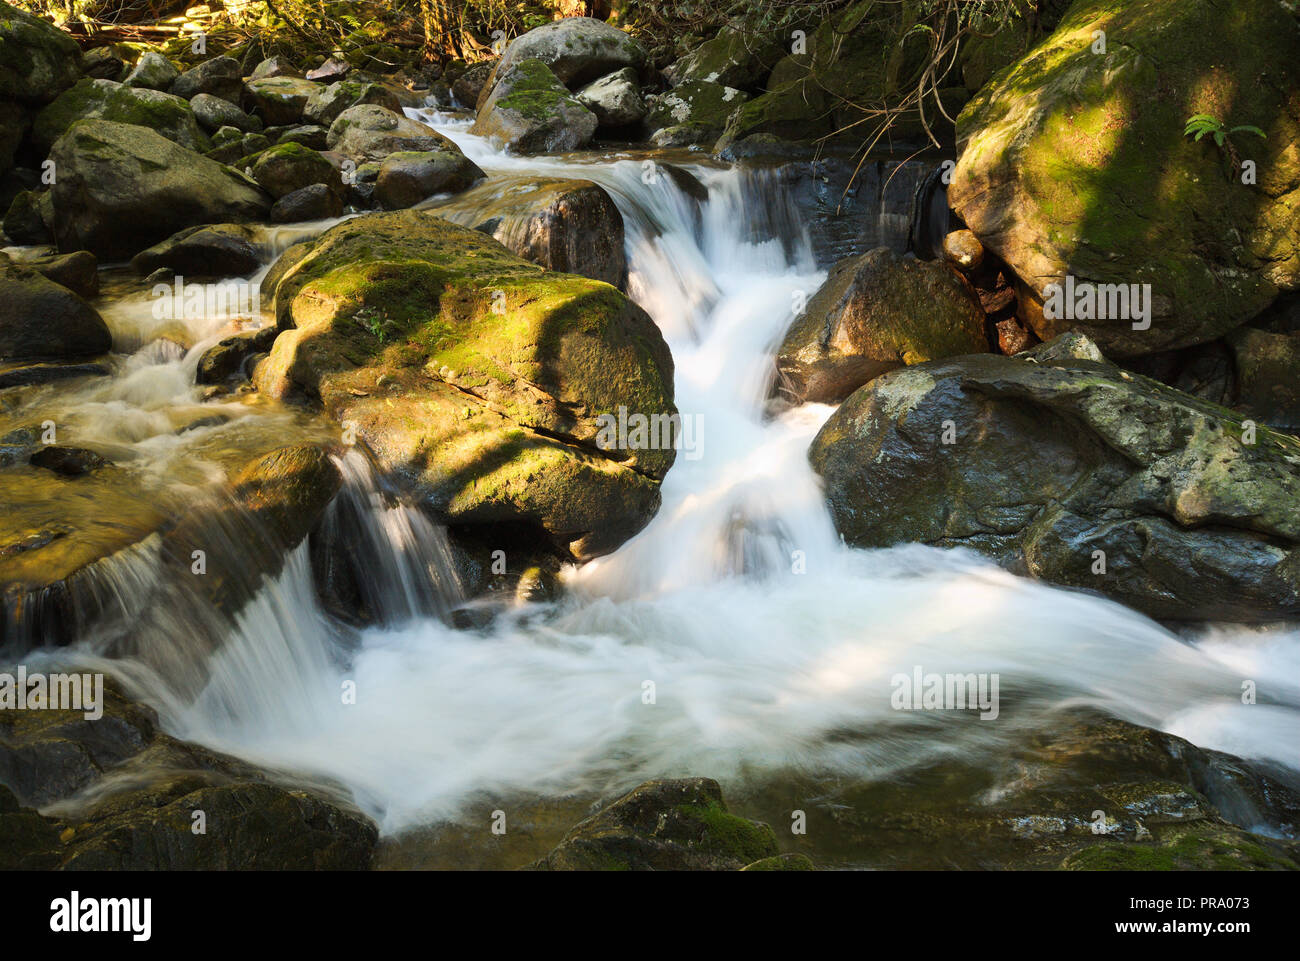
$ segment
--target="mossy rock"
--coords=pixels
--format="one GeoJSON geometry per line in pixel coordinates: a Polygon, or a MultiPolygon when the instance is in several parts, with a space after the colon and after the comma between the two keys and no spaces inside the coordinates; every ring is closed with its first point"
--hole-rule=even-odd
{"type": "Polygon", "coordinates": [[[672,415],[672,359],[655,325],[642,310],[609,285],[576,276],[550,273],[517,257],[483,234],[414,210],[352,218],[326,232],[310,249],[289,251],[290,266],[275,266],[274,311],[284,332],[254,378],[260,389],[275,396],[305,395],[338,421],[352,423],[385,468],[405,478],[436,512],[459,524],[519,524],[538,532],[545,542],[580,558],[610,551],[646,523],[659,504],[658,483],[674,458],[673,449],[601,449],[597,417],[618,409],[672,415]]]}
{"type": "Polygon", "coordinates": [[[260,115],[267,126],[292,125],[302,122],[307,103],[323,89],[321,85],[303,78],[286,76],[277,76],[246,82],[245,87],[246,97],[251,109],[260,115]]]}
{"type": "Polygon", "coordinates": [[[78,79],[82,72],[82,55],[79,46],[73,38],[46,21],[0,1],[0,100],[14,100],[31,105],[47,104],[78,79]]]}
{"type": "Polygon", "coordinates": [[[524,154],[552,153],[579,149],[590,141],[599,123],[596,115],[574,97],[541,60],[531,59],[516,62],[500,70],[489,95],[479,108],[471,132],[489,138],[501,148],[513,153],[524,154]]]}
{"type": "Polygon", "coordinates": [[[336,192],[342,192],[342,181],[340,171],[322,154],[298,143],[290,141],[273,146],[245,160],[245,165],[251,168],[251,177],[277,200],[299,189],[314,184],[325,184],[336,192]]]}
{"type": "Polygon", "coordinates": [[[752,92],[760,90],[777,62],[785,55],[786,51],[779,41],[761,31],[744,30],[730,25],[725,27],[714,37],[701,44],[666,70],[665,74],[675,86],[690,81],[705,81],[752,92]]]}
{"type": "Polygon", "coordinates": [[[1157,841],[1100,843],[1086,847],[1068,856],[1061,864],[1063,870],[1084,871],[1218,871],[1300,870],[1300,864],[1266,840],[1229,825],[1197,824],[1171,829],[1157,841]]]}
{"type": "Polygon", "coordinates": [[[689,126],[708,132],[712,137],[696,141],[710,146],[722,133],[731,118],[749,99],[749,95],[738,89],[705,80],[688,80],[664,93],[649,98],[645,126],[653,132],[663,128],[689,126]]]}
{"type": "Polygon", "coordinates": [[[54,143],[75,122],[86,119],[97,119],[145,127],[188,149],[202,152],[211,148],[210,142],[199,126],[193,110],[188,102],[170,94],[150,89],[130,87],[107,80],[82,79],[62,94],[36,116],[32,131],[32,141],[40,151],[48,152],[54,143]]]}
{"type": "Polygon", "coordinates": [[[656,870],[740,870],[757,862],[780,860],[775,834],[769,826],[729,813],[717,781],[705,778],[648,781],[573,828],[550,854],[532,867],[542,870],[590,870],[613,871],[656,870]]]}
{"type": "Polygon", "coordinates": [[[1279,293],[1300,286],[1300,221],[1293,214],[1300,197],[1300,161],[1294,149],[1300,130],[1292,92],[1300,87],[1300,35],[1294,14],[1272,0],[1242,0],[1228,14],[1212,0],[1077,0],[1052,35],[982,89],[957,118],[960,155],[948,194],[950,202],[983,243],[1007,262],[1023,283],[1021,313],[1043,340],[1070,329],[1084,332],[1114,356],[1133,356],[1210,341],[1261,312],[1279,293]],[[1134,316],[1044,317],[1047,285],[1063,282],[1067,274],[1086,284],[1150,284],[1149,327],[1134,316]],[[1238,132],[1220,149],[1209,136],[1197,142],[1182,133],[1189,116],[1208,113],[1230,127],[1252,125],[1266,136],[1238,132]],[[1232,155],[1255,164],[1258,183],[1245,183],[1232,155]],[[1093,52],[1098,30],[1108,37],[1105,52],[1093,52]]]}

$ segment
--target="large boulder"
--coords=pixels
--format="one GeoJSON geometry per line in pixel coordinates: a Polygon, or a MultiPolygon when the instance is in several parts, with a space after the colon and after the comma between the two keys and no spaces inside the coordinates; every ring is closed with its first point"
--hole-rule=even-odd
{"type": "Polygon", "coordinates": [[[385,107],[373,104],[362,104],[345,109],[330,125],[327,141],[330,150],[344,155],[357,164],[381,161],[390,154],[399,151],[425,151],[430,150],[459,152],[459,148],[450,140],[430,127],[385,107]]]}
{"type": "Polygon", "coordinates": [[[342,193],[342,180],[338,169],[322,154],[295,142],[288,142],[275,145],[259,154],[251,162],[251,177],[276,200],[299,189],[314,184],[324,184],[337,193],[342,193]]]}
{"type": "Polygon", "coordinates": [[[602,127],[619,128],[638,123],[646,117],[647,107],[641,93],[636,72],[631,68],[625,68],[590,83],[577,91],[577,99],[595,114],[602,127]]]}
{"type": "Polygon", "coordinates": [[[67,34],[46,21],[0,1],[0,100],[12,100],[31,105],[40,105],[50,102],[80,77],[82,72],[82,56],[78,44],[67,34]]]}
{"type": "Polygon", "coordinates": [[[517,154],[536,154],[569,151],[583,147],[590,141],[598,125],[597,116],[570,93],[564,85],[541,60],[529,59],[516,62],[500,71],[492,91],[479,108],[471,132],[494,141],[498,147],[517,154]]]}
{"type": "Polygon", "coordinates": [[[581,275],[606,282],[621,289],[626,288],[628,269],[624,245],[624,223],[616,205],[604,189],[591,181],[532,177],[495,178],[435,207],[436,215],[491,235],[515,254],[550,270],[581,275]]]}
{"type": "Polygon", "coordinates": [[[188,149],[202,152],[211,146],[198,124],[194,111],[187,101],[173,95],[146,88],[136,88],[106,80],[82,79],[36,115],[31,137],[33,144],[43,153],[48,152],[54,143],[76,121],[90,119],[101,119],[115,123],[136,125],[147,128],[188,149]]]}
{"type": "Polygon", "coordinates": [[[224,127],[233,127],[240,131],[247,133],[260,132],[264,125],[259,118],[251,116],[230,102],[209,94],[199,94],[191,99],[190,106],[199,125],[208,132],[215,132],[224,127]]]}
{"type": "Polygon", "coordinates": [[[1088,339],[1073,333],[1014,358],[986,354],[933,362],[888,373],[857,391],[831,416],[810,447],[810,460],[823,479],[835,524],[849,544],[871,547],[911,541],[972,548],[1021,573],[1053,583],[1097,591],[1158,618],[1265,622],[1300,615],[1300,521],[1293,507],[1300,492],[1300,440],[1243,421],[1239,414],[1122,370],[1105,359],[1088,339]]]}
{"type": "Polygon", "coordinates": [[[179,71],[170,61],[155,51],[145,51],[123,82],[128,86],[168,92],[179,76],[179,71]]]}
{"type": "Polygon", "coordinates": [[[769,32],[744,30],[727,25],[714,37],[701,44],[664,71],[665,75],[674,86],[691,81],[704,81],[752,92],[760,91],[775,65],[787,52],[769,32]]]}
{"type": "Polygon", "coordinates": [[[106,325],[95,309],[71,290],[49,279],[38,271],[5,262],[0,262],[0,347],[0,360],[79,357],[106,353],[111,347],[111,336],[106,325]]]}
{"type": "Polygon", "coordinates": [[[385,209],[392,210],[410,207],[436,194],[459,193],[486,176],[480,168],[458,151],[402,151],[390,155],[384,160],[376,180],[375,197],[385,209]]]}
{"type": "Polygon", "coordinates": [[[489,80],[497,64],[496,58],[477,62],[471,65],[455,79],[451,86],[452,94],[460,105],[470,109],[475,108],[484,86],[489,80]]]}
{"type": "Polygon", "coordinates": [[[717,781],[705,778],[648,781],[575,826],[549,855],[530,866],[535,870],[614,870],[623,871],[740,870],[755,862],[778,857],[779,849],[772,827],[729,813],[717,781]]]}
{"type": "Polygon", "coordinates": [[[285,330],[255,374],[255,385],[272,396],[298,395],[319,404],[327,415],[354,428],[383,468],[401,477],[434,511],[456,525],[504,525],[579,559],[610,552],[644,526],[659,506],[659,483],[676,455],[665,435],[611,438],[603,414],[626,412],[672,417],[672,358],[657,328],[645,312],[608,284],[544,270],[515,256],[491,238],[417,210],[355,217],[330,229],[313,243],[289,250],[262,283],[264,300],[271,295],[278,324],[285,330]]]}
{"type": "Polygon", "coordinates": [[[51,188],[55,235],[60,251],[87,249],[103,259],[125,259],[184,228],[200,224],[249,222],[265,218],[271,200],[254,184],[235,171],[186,149],[143,127],[97,120],[79,121],[55,144],[51,154],[58,169],[57,183],[51,188]]]}
{"type": "Polygon", "coordinates": [[[629,66],[641,73],[646,70],[647,58],[644,49],[626,33],[603,22],[584,17],[569,17],[538,27],[518,37],[507,46],[491,75],[484,84],[474,105],[480,111],[496,85],[513,67],[527,60],[537,60],[544,64],[561,83],[572,89],[615,71],[629,66]]]}
{"type": "Polygon", "coordinates": [[[899,257],[888,248],[881,248],[838,262],[787,332],[777,355],[778,389],[795,402],[838,403],[869,380],[897,367],[958,355],[987,351],[984,314],[975,291],[963,277],[942,263],[899,257]]]}
{"type": "Polygon", "coordinates": [[[1293,212],[1300,199],[1300,117],[1294,94],[1300,87],[1300,35],[1294,13],[1271,0],[1241,0],[1230,17],[1212,0],[1078,0],[1049,38],[982,89],[957,119],[960,154],[948,195],[952,205],[984,244],[1009,264],[1024,284],[1021,301],[1025,318],[1044,340],[1071,328],[1085,333],[1115,355],[1135,355],[1212,340],[1262,311],[1280,292],[1300,285],[1300,221],[1293,212]],[[1149,318],[1135,318],[1112,302],[1105,311],[1044,310],[1049,285],[1066,283],[1067,276],[1082,285],[1150,285],[1149,318]],[[1189,115],[1210,114],[1228,126],[1255,125],[1266,134],[1234,133],[1220,150],[1209,136],[1197,142],[1182,133],[1189,115]],[[1235,160],[1251,160],[1258,183],[1246,184],[1235,160]],[[1105,53],[1093,52],[1098,29],[1107,36],[1105,53]]]}
{"type": "Polygon", "coordinates": [[[652,139],[661,146],[681,146],[692,144],[712,146],[722,134],[732,116],[751,98],[743,91],[710,81],[690,80],[682,83],[667,92],[649,98],[645,124],[654,134],[652,139]]]}

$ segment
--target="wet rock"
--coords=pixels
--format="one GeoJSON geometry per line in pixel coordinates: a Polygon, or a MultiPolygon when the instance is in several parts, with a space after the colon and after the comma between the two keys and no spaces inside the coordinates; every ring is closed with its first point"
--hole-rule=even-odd
{"type": "Polygon", "coordinates": [[[812,871],[816,869],[812,860],[805,855],[799,854],[784,854],[779,856],[763,858],[743,867],[741,871],[812,871]]]}
{"type": "Polygon", "coordinates": [[[77,122],[55,145],[52,155],[60,175],[51,191],[54,210],[54,231],[60,250],[90,250],[102,259],[126,258],[190,225],[247,222],[264,218],[271,203],[258,187],[227,167],[185,149],[144,128],[98,120],[77,122]]]}
{"type": "Polygon", "coordinates": [[[199,125],[209,131],[216,131],[224,127],[233,127],[243,132],[259,132],[262,128],[262,121],[256,117],[250,116],[230,102],[209,94],[198,94],[189,101],[199,125]]]}
{"type": "Polygon", "coordinates": [[[480,168],[458,151],[402,151],[390,155],[384,160],[376,182],[376,198],[386,210],[400,209],[412,206],[436,194],[461,192],[486,176],[480,168]]]}
{"type": "Polygon", "coordinates": [[[91,376],[107,376],[110,372],[109,367],[103,364],[83,363],[58,364],[38,363],[10,367],[0,370],[0,390],[18,386],[30,386],[55,382],[60,380],[91,376]]]}
{"type": "Polygon", "coordinates": [[[314,91],[304,107],[303,120],[327,128],[346,110],[354,106],[371,105],[382,107],[398,115],[402,115],[402,103],[392,91],[381,84],[355,81],[338,81],[314,91]]]}
{"type": "Polygon", "coordinates": [[[1234,357],[1239,408],[1267,426],[1295,434],[1300,430],[1300,334],[1280,334],[1244,327],[1230,333],[1226,339],[1234,357]]]}
{"type": "Polygon", "coordinates": [[[73,38],[46,21],[5,3],[0,3],[0,100],[10,100],[32,105],[47,104],[79,79],[82,73],[82,56],[79,46],[73,38]]]}
{"type": "Polygon", "coordinates": [[[0,304],[5,305],[0,320],[0,360],[10,360],[75,357],[102,354],[111,349],[111,337],[107,327],[94,308],[72,291],[46,278],[35,270],[12,264],[0,264],[0,304]]]}
{"type": "Polygon", "coordinates": [[[231,378],[244,374],[246,362],[253,355],[270,351],[278,331],[273,325],[253,331],[249,331],[223,339],[205,352],[201,357],[196,371],[196,384],[219,384],[231,378]]]}
{"type": "Polygon", "coordinates": [[[1113,366],[1088,339],[1068,334],[1016,358],[982,355],[932,362],[883,375],[852,395],[827,422],[810,447],[809,458],[823,479],[834,522],[849,544],[879,547],[905,541],[972,548],[1019,572],[1047,582],[1098,592],[1160,619],[1254,621],[1288,618],[1300,611],[1300,529],[1289,506],[1300,491],[1300,440],[1243,424],[1240,415],[1113,366]]]}
{"type": "Polygon", "coordinates": [[[145,277],[162,268],[170,270],[172,274],[197,279],[248,276],[261,266],[265,248],[252,228],[239,224],[218,224],[186,228],[132,258],[131,267],[145,277]]]}
{"type": "Polygon", "coordinates": [[[78,120],[96,119],[144,127],[187,149],[202,151],[209,148],[209,141],[200,128],[191,105],[181,98],[155,90],[130,87],[110,81],[83,79],[63,93],[36,116],[31,135],[33,143],[39,151],[48,152],[54,143],[78,120]]]}
{"type": "Polygon", "coordinates": [[[471,132],[489,138],[500,148],[516,154],[539,154],[575,150],[586,145],[594,134],[598,123],[596,115],[570,94],[565,86],[540,60],[528,59],[500,67],[491,92],[479,107],[471,132]]]}
{"type": "Polygon", "coordinates": [[[238,104],[243,93],[242,69],[238,60],[228,56],[219,56],[199,64],[181,74],[172,85],[170,92],[187,100],[201,93],[207,93],[238,104]]]}
{"type": "Polygon", "coordinates": [[[85,298],[97,296],[99,289],[98,263],[94,255],[87,251],[79,252],[32,261],[27,265],[45,277],[85,298]]]}
{"type": "MultiPolygon", "coordinates": [[[[176,67],[162,55],[154,51],[145,51],[123,82],[127,86],[169,92],[180,75],[176,67]]],[[[118,79],[116,76],[107,79],[118,79]]]]}
{"type": "Polygon", "coordinates": [[[341,194],[342,183],[339,171],[320,153],[293,142],[276,145],[258,155],[252,166],[252,178],[277,200],[299,189],[314,184],[323,184],[341,194]]]}
{"type": "Polygon", "coordinates": [[[328,150],[328,130],[323,127],[311,124],[292,126],[277,133],[275,143],[297,143],[312,150],[323,151],[328,150]]]}
{"type": "Polygon", "coordinates": [[[947,196],[973,232],[1012,268],[1026,286],[1021,315],[1044,340],[1071,329],[1085,333],[1115,357],[1134,356],[1211,341],[1260,313],[1282,291],[1300,287],[1300,223],[1290,212],[1300,197],[1300,159],[1286,149],[1300,137],[1300,118],[1285,105],[1300,82],[1300,44],[1293,15],[1269,0],[1241,2],[1229,24],[1209,0],[1170,5],[1151,0],[1088,0],[1074,4],[1050,38],[982,89],[958,118],[959,158],[947,196]],[[1150,325],[1117,305],[1074,318],[1043,316],[1048,284],[1063,284],[1067,275],[1086,285],[1151,284],[1150,325]],[[1218,115],[1229,126],[1256,125],[1267,137],[1237,133],[1220,148],[1208,137],[1196,144],[1183,135],[1186,118],[1199,111],[1218,115]],[[1206,43],[1213,36],[1214,60],[1229,76],[1252,77],[1252,97],[1221,100],[1206,92],[1206,43]],[[1078,39],[1103,28],[1110,37],[1125,37],[1102,57],[1078,39]],[[1257,162],[1258,185],[1244,186],[1232,154],[1257,162]],[[1080,110],[1080,91],[1086,91],[1087,110],[1080,110]]]}
{"type": "MultiPolygon", "coordinates": [[[[273,397],[302,396],[318,404],[334,421],[352,421],[382,468],[395,474],[435,512],[464,527],[507,524],[528,531],[535,541],[580,558],[608,552],[645,525],[659,505],[658,483],[676,455],[670,444],[643,442],[600,446],[595,412],[623,408],[665,418],[672,414],[671,357],[653,321],[613,287],[586,278],[550,273],[515,256],[489,237],[417,210],[354,217],[328,230],[309,248],[288,251],[289,266],[275,267],[274,310],[282,333],[254,378],[259,390],[273,397]]],[[[271,297],[270,276],[262,290],[271,297]]]]}
{"type": "Polygon", "coordinates": [[[601,127],[620,128],[638,123],[646,117],[647,107],[641,94],[636,71],[629,67],[601,78],[581,88],[576,95],[578,100],[596,115],[601,127]]]}
{"type": "Polygon", "coordinates": [[[983,312],[972,288],[958,273],[941,263],[899,257],[887,248],[879,248],[864,255],[839,262],[788,331],[777,353],[778,391],[796,402],[836,403],[877,376],[893,369],[940,358],[988,351],[983,312]]]}
{"type": "Polygon", "coordinates": [[[553,271],[582,275],[626,289],[627,275],[623,221],[617,207],[604,189],[591,181],[541,178],[493,179],[433,208],[438,216],[489,234],[517,255],[553,271]]]}
{"type": "Polygon", "coordinates": [[[49,470],[64,477],[79,477],[99,469],[108,463],[104,458],[92,451],[82,448],[58,446],[46,446],[31,455],[29,461],[33,466],[49,470]]]}
{"type": "Polygon", "coordinates": [[[325,184],[317,183],[300,188],[280,198],[272,208],[270,218],[274,223],[294,223],[339,217],[343,214],[344,206],[343,201],[338,192],[325,184]]]}
{"type": "Polygon", "coordinates": [[[775,835],[770,826],[729,814],[717,781],[705,778],[648,781],[573,828],[548,856],[531,867],[537,870],[739,870],[760,860],[780,858],[775,835]]]}
{"type": "Polygon", "coordinates": [[[391,153],[407,150],[460,150],[454,143],[431,128],[381,106],[368,104],[348,108],[331,124],[328,137],[329,148],[348,157],[359,165],[371,161],[381,161],[391,153]]]}
{"type": "Polygon", "coordinates": [[[245,86],[246,97],[251,109],[261,116],[268,126],[301,124],[309,99],[321,90],[320,85],[304,79],[286,76],[278,76],[264,79],[249,81],[245,86]]]}

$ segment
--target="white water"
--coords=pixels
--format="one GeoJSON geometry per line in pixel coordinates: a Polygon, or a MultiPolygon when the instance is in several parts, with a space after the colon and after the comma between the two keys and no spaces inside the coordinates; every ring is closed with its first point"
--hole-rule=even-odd
{"type": "Polygon", "coordinates": [[[971,555],[912,546],[871,552],[845,548],[833,531],[805,450],[831,408],[804,407],[771,421],[763,416],[771,351],[790,320],[794,292],[812,293],[822,281],[804,243],[741,243],[758,206],[784,203],[735,171],[696,170],[711,192],[697,237],[688,201],[666,176],[646,184],[640,159],[593,163],[503,157],[453,123],[441,128],[492,176],[526,173],[586,177],[606,186],[626,217],[631,293],[659,323],[675,356],[677,406],[700,424],[701,457],[679,459],[663,484],[663,506],[648,528],[616,553],[567,574],[567,599],[549,608],[525,607],[501,616],[488,631],[454,630],[414,601],[422,590],[448,604],[454,594],[429,550],[431,533],[402,508],[385,506],[353,463],[349,490],[368,506],[375,550],[390,550],[392,626],[363,631],[354,650],[316,604],[304,548],[240,616],[237,630],[210,665],[210,682],[197,701],[174,698],[139,666],[128,671],[143,693],[158,701],[174,732],[259,762],[336,777],[389,832],[455,815],[513,792],[559,793],[607,792],[660,775],[729,776],[787,766],[844,771],[868,780],[949,755],[971,760],[1065,707],[1093,703],[1131,721],[1163,727],[1203,745],[1300,768],[1300,697],[1296,634],[1223,630],[1192,646],[1122,606],[1018,579],[971,555]],[[890,678],[920,665],[927,673],[999,673],[1003,703],[998,721],[978,721],[970,713],[894,711],[890,678]],[[1260,705],[1240,704],[1242,679],[1258,683],[1260,705]],[[342,703],[346,683],[355,683],[356,704],[342,703]],[[643,702],[646,682],[654,682],[655,704],[643,702]]]}

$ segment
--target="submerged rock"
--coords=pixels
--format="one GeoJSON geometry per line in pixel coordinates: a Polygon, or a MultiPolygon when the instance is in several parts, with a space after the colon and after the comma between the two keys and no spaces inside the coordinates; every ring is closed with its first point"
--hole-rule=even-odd
{"type": "Polygon", "coordinates": [[[957,355],[987,352],[983,312],[973,289],[961,276],[942,263],[899,257],[886,247],[834,264],[828,277],[787,332],[777,354],[778,390],[796,402],[837,403],[873,378],[899,367],[957,355]]]}
{"type": "Polygon", "coordinates": [[[948,199],[979,239],[1014,270],[1025,286],[1021,312],[1040,337],[1047,339],[1068,330],[1081,331],[1115,356],[1133,356],[1210,341],[1258,314],[1282,291],[1300,286],[1300,222],[1292,212],[1300,197],[1300,161],[1292,147],[1300,135],[1292,94],[1300,85],[1300,40],[1294,14],[1271,0],[1242,0],[1226,20],[1218,4],[1205,0],[1171,4],[1155,0],[1079,0],[1048,39],[981,90],[957,119],[960,152],[948,199]],[[1086,285],[1149,285],[1145,319],[1117,305],[1044,317],[1049,284],[1063,284],[1068,276],[1086,285]],[[1253,124],[1266,134],[1232,133],[1221,150],[1209,136],[1197,142],[1182,133],[1189,115],[1208,112],[1229,127],[1253,124]],[[1258,182],[1243,183],[1244,171],[1234,167],[1234,157],[1254,163],[1258,182]],[[1102,28],[1112,40],[1104,53],[1093,52],[1094,32],[1102,28]],[[1250,78],[1251,97],[1233,96],[1234,78],[1250,78]]]}
{"type": "Polygon", "coordinates": [[[1292,506],[1300,492],[1300,440],[1242,423],[1240,415],[1113,366],[1084,337],[1069,335],[1014,358],[986,354],[928,363],[883,375],[853,394],[826,423],[809,449],[813,466],[822,476],[835,525],[850,544],[872,547],[915,541],[943,546],[964,546],[988,555],[1011,569],[1053,583],[1098,592],[1158,618],[1258,622],[1300,614],[1300,526],[1292,506]]]}
{"type": "Polygon", "coordinates": [[[55,144],[51,155],[60,174],[51,190],[55,234],[61,251],[88,249],[104,260],[126,258],[186,227],[201,224],[244,222],[265,218],[271,201],[258,187],[229,168],[183,148],[144,128],[99,120],[79,121],[55,144]]]}
{"type": "Polygon", "coordinates": [[[645,525],[659,506],[659,482],[676,456],[672,447],[633,438],[601,448],[599,414],[620,409],[668,418],[672,415],[672,359],[656,326],[642,310],[611,286],[576,276],[550,273],[517,257],[488,237],[420,210],[355,217],[328,230],[311,246],[291,249],[263,283],[284,332],[254,377],[258,388],[273,396],[306,395],[338,422],[350,422],[384,469],[402,478],[435,512],[461,526],[510,525],[579,559],[609,552],[645,525]]]}
{"type": "Polygon", "coordinates": [[[768,825],[729,814],[717,781],[705,778],[648,781],[573,828],[549,855],[530,867],[536,870],[740,870],[757,862],[776,860],[780,857],[774,832],[768,825]]]}

